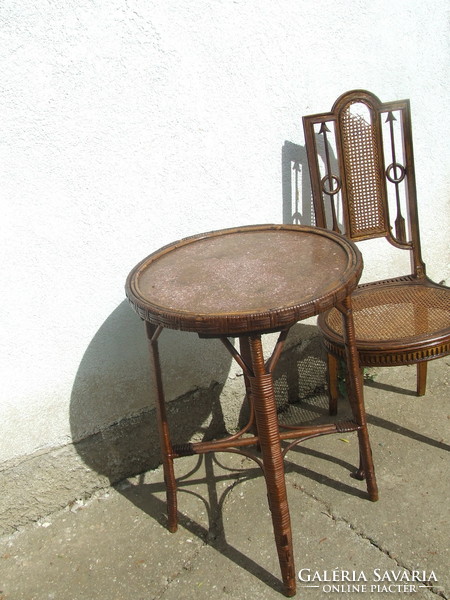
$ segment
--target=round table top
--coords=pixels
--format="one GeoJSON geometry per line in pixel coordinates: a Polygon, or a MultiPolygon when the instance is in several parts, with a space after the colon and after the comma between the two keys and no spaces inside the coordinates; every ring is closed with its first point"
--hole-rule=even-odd
{"type": "Polygon", "coordinates": [[[324,229],[295,225],[253,225],[199,234],[170,244],[153,253],[138,264],[129,274],[126,285],[126,294],[135,311],[146,321],[169,328],[196,332],[202,335],[237,335],[283,329],[300,320],[323,312],[348,296],[358,283],[363,267],[361,254],[354,244],[338,234],[324,229]]]}

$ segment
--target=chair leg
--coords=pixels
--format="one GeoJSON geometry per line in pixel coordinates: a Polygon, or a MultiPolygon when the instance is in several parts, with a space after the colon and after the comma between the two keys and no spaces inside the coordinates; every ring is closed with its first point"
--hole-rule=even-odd
{"type": "Polygon", "coordinates": [[[346,348],[347,369],[348,373],[347,388],[350,403],[355,422],[359,425],[358,433],[359,445],[359,454],[360,462],[356,477],[359,478],[365,477],[366,481],[369,498],[373,501],[378,500],[378,492],[367,425],[363,394],[363,385],[359,357],[356,346],[354,325],[351,302],[351,298],[349,295],[342,303],[339,308],[342,314],[344,329],[344,337],[346,348]]]}
{"type": "Polygon", "coordinates": [[[417,363],[417,396],[423,396],[426,390],[427,374],[427,368],[428,362],[425,361],[417,363]]]}
{"type": "Polygon", "coordinates": [[[339,362],[337,358],[331,354],[327,352],[327,360],[328,370],[327,368],[329,399],[329,415],[337,415],[338,391],[338,374],[339,362]]]}

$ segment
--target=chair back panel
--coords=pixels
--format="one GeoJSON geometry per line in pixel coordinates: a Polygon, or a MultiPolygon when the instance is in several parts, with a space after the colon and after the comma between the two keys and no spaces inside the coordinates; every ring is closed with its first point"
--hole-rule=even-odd
{"type": "Polygon", "coordinates": [[[405,100],[383,103],[373,94],[364,90],[354,90],[344,94],[337,99],[330,112],[303,117],[303,121],[315,214],[316,225],[342,233],[354,241],[383,237],[396,247],[410,251],[413,275],[425,276],[425,267],[421,258],[417,206],[409,101],[405,100]]]}
{"type": "Polygon", "coordinates": [[[342,144],[343,163],[342,168],[345,174],[348,215],[348,236],[352,239],[389,235],[389,225],[385,217],[385,203],[386,193],[381,166],[382,158],[379,154],[375,126],[369,110],[367,112],[370,119],[366,117],[360,109],[366,106],[359,103],[349,102],[339,114],[339,128],[342,144]]]}

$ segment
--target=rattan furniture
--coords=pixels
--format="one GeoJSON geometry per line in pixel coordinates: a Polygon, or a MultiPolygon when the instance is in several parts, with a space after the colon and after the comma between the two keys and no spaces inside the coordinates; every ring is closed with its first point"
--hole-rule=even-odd
{"type": "Polygon", "coordinates": [[[283,458],[288,449],[304,439],[331,433],[354,431],[358,433],[361,462],[356,476],[365,477],[370,500],[377,500],[377,489],[369,441],[355,346],[350,294],[355,289],[362,270],[362,258],[355,245],[338,234],[311,227],[270,225],[229,229],[193,236],[171,244],[152,254],[134,268],[127,279],[126,294],[132,306],[145,322],[150,351],[157,402],[157,414],[167,494],[168,527],[171,532],[177,529],[176,481],[173,462],[178,457],[216,451],[236,451],[252,457],[261,467],[265,476],[285,594],[292,597],[296,588],[291,529],[284,474],[283,458]],[[176,445],[172,442],[167,419],[157,339],[165,327],[198,333],[199,337],[219,337],[243,370],[251,416],[249,422],[240,432],[224,439],[176,445]],[[312,316],[334,306],[341,313],[346,337],[346,352],[350,376],[350,397],[353,421],[318,425],[278,426],[272,373],[280,355],[289,330],[298,320],[312,316]],[[263,354],[261,335],[269,332],[280,332],[273,353],[266,361],[263,354]],[[232,336],[239,338],[239,350],[231,341],[232,336]],[[255,452],[249,455],[249,446],[256,446],[255,452]]]}
{"type": "MultiPolygon", "coordinates": [[[[357,345],[361,366],[388,366],[417,364],[417,395],[424,395],[426,387],[427,361],[447,355],[450,350],[450,289],[428,279],[421,254],[409,99],[384,103],[366,90],[354,90],[341,95],[334,104],[330,112],[308,116],[303,119],[315,214],[316,225],[341,233],[353,241],[383,238],[397,249],[408,252],[410,256],[411,272],[360,285],[352,296],[357,345]]],[[[338,360],[345,358],[343,332],[338,311],[331,309],[318,318],[328,354],[330,405],[331,415],[337,412],[338,384],[338,360]]],[[[376,259],[379,264],[383,261],[377,249],[376,259]]]]}

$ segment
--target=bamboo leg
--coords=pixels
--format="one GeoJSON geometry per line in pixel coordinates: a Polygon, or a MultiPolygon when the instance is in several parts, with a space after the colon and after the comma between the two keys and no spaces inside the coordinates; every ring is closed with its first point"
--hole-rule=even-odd
{"type": "Polygon", "coordinates": [[[153,374],[153,383],[156,394],[156,409],[161,451],[162,453],[164,477],[166,487],[166,491],[168,518],[168,528],[170,532],[176,532],[178,523],[177,520],[177,492],[173,461],[173,453],[167,417],[165,399],[163,387],[160,361],[158,345],[158,338],[162,328],[158,327],[146,322],[146,330],[151,359],[151,363],[153,374]]]}
{"type": "MultiPolygon", "coordinates": [[[[249,405],[249,409],[253,415],[253,420],[252,433],[256,436],[258,436],[257,424],[255,416],[254,405],[253,401],[251,398],[251,391],[250,387],[249,374],[245,371],[243,372],[247,399],[249,405]]],[[[248,336],[241,336],[239,339],[240,352],[243,359],[247,365],[251,365],[251,354],[249,340],[248,336]]],[[[257,446],[257,450],[260,451],[260,446],[258,442],[257,446]]]]}
{"type": "Polygon", "coordinates": [[[264,472],[276,543],[284,586],[286,596],[294,596],[296,588],[291,527],[284,472],[284,465],[281,449],[272,374],[266,372],[260,335],[254,334],[249,337],[253,376],[249,377],[250,386],[255,409],[255,414],[264,467],[264,472]]]}
{"type": "Polygon", "coordinates": [[[337,358],[331,354],[327,352],[328,378],[329,404],[329,415],[337,415],[338,391],[338,370],[339,362],[337,358]]]}
{"type": "Polygon", "coordinates": [[[360,466],[359,471],[355,476],[360,477],[365,476],[369,498],[373,501],[378,500],[378,492],[369,438],[363,396],[363,385],[359,362],[359,358],[355,341],[355,332],[351,302],[349,295],[342,303],[340,308],[343,318],[344,332],[348,377],[347,388],[354,418],[361,427],[358,431],[360,454],[360,466]]]}

